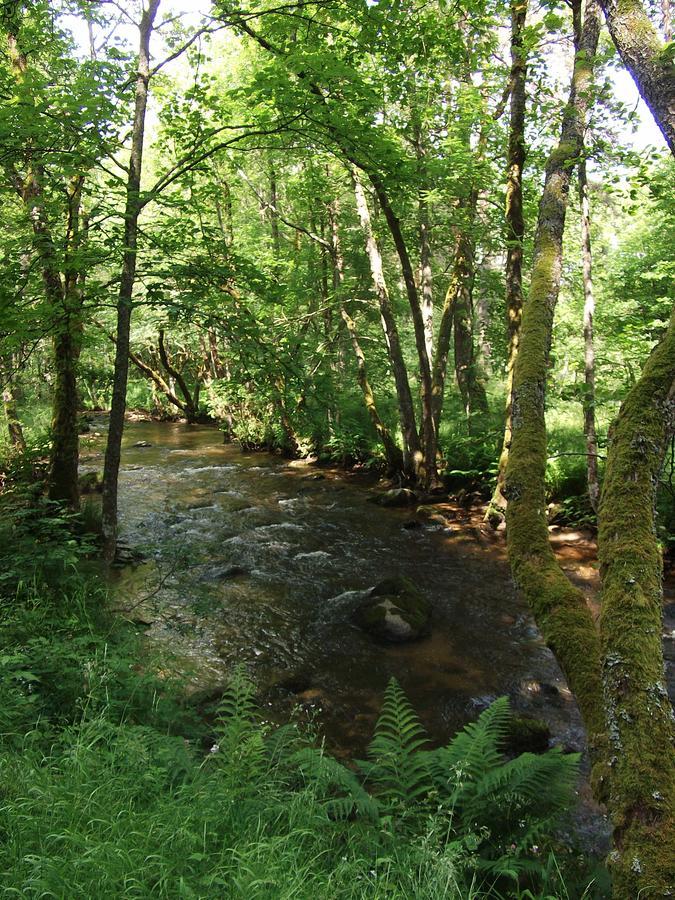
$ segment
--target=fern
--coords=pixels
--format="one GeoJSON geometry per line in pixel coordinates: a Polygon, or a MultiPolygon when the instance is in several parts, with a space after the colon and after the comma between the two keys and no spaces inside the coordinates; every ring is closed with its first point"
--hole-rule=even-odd
{"type": "Polygon", "coordinates": [[[216,718],[216,728],[217,742],[213,749],[214,759],[228,761],[237,760],[237,769],[240,776],[243,774],[252,782],[267,770],[265,763],[266,752],[255,700],[255,687],[242,666],[237,666],[233,671],[228,684],[219,702],[216,718]]]}
{"type": "Polygon", "coordinates": [[[502,740],[506,733],[511,715],[507,698],[503,697],[494,701],[480,716],[477,722],[467,724],[451,741],[449,745],[432,753],[433,773],[437,784],[440,788],[449,780],[453,782],[471,781],[503,764],[503,757],[499,749],[502,740]]]}
{"type": "Polygon", "coordinates": [[[430,752],[430,770],[439,793],[447,797],[452,814],[452,830],[456,833],[481,833],[485,835],[478,865],[493,875],[514,877],[530,868],[539,868],[541,864],[525,855],[545,836],[562,813],[570,804],[578,771],[578,754],[565,755],[557,748],[540,755],[526,753],[506,762],[498,750],[511,716],[507,698],[500,698],[481,714],[477,722],[468,725],[454,737],[449,746],[430,752]]]}
{"type": "Polygon", "coordinates": [[[242,667],[236,669],[219,705],[217,724],[219,751],[215,756],[231,766],[244,792],[273,771],[278,779],[284,772],[291,790],[307,790],[312,803],[331,821],[360,820],[395,825],[399,837],[405,832],[412,838],[428,832],[431,821],[439,853],[458,845],[475,846],[473,865],[490,879],[517,879],[524,874],[542,877],[543,861],[530,853],[534,845],[543,843],[557,819],[570,802],[578,767],[578,755],[565,755],[558,749],[539,755],[527,753],[507,762],[499,750],[511,716],[507,698],[501,698],[455,736],[447,746],[428,751],[426,733],[404,692],[393,678],[388,685],[367,760],[356,763],[365,778],[365,787],[354,772],[310,744],[291,726],[264,736],[256,710],[254,687],[242,667]]]}
{"type": "Polygon", "coordinates": [[[342,820],[358,815],[375,822],[379,817],[379,808],[377,803],[362,786],[355,774],[330,756],[325,755],[322,749],[303,747],[292,756],[290,761],[296,765],[306,780],[316,792],[318,799],[323,801],[327,814],[331,819],[342,820]]]}
{"type": "Polygon", "coordinates": [[[383,707],[376,726],[375,736],[368,749],[369,760],[356,763],[375,790],[382,808],[390,812],[409,808],[411,804],[420,803],[434,788],[427,755],[421,751],[428,741],[417,715],[396,680],[392,678],[386,689],[383,707]]]}
{"type": "Polygon", "coordinates": [[[539,872],[543,863],[529,852],[548,835],[557,818],[569,806],[578,769],[578,755],[563,755],[559,748],[540,755],[527,753],[506,762],[499,748],[508,727],[511,714],[507,698],[500,698],[455,736],[447,746],[434,750],[425,750],[426,736],[417,716],[397,682],[392,679],[386,691],[383,707],[369,751],[369,761],[358,763],[384,811],[409,827],[417,821],[421,828],[431,815],[446,817],[444,843],[475,835],[478,846],[476,865],[492,877],[518,878],[520,874],[530,871],[539,872]]]}

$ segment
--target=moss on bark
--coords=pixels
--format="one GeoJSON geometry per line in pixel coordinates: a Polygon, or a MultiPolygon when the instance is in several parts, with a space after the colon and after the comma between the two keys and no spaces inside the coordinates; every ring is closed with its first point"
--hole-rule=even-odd
{"type": "Polygon", "coordinates": [[[562,262],[562,244],[571,172],[581,150],[586,112],[592,88],[592,70],[599,32],[599,10],[594,0],[587,3],[584,30],[576,55],[569,101],[566,108],[559,142],[547,162],[545,186],[540,203],[530,290],[524,305],[520,345],[514,368],[512,411],[512,440],[503,492],[507,499],[507,533],[509,556],[514,575],[531,608],[542,633],[560,663],[579,705],[588,734],[598,790],[606,747],[606,731],[603,711],[599,637],[583,594],[572,586],[559,566],[550,545],[547,526],[544,477],[547,457],[545,413],[545,392],[554,312],[559,292],[562,262]]]}
{"type": "Polygon", "coordinates": [[[662,620],[662,567],[654,520],[654,508],[661,464],[675,418],[675,312],[667,333],[652,354],[639,381],[629,393],[612,428],[605,479],[601,498],[599,543],[603,588],[601,631],[604,687],[610,745],[610,805],[615,833],[615,850],[611,857],[616,897],[625,900],[638,896],[645,899],[672,896],[675,891],[675,759],[673,713],[665,687],[661,638],[662,620]]]}

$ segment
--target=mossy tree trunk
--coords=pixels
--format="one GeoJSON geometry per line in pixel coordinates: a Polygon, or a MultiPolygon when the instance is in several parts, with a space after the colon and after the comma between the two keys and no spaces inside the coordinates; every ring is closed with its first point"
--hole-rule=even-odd
{"type": "Polygon", "coordinates": [[[652,353],[641,377],[629,392],[611,429],[606,470],[600,504],[599,550],[603,588],[600,627],[602,646],[604,694],[607,711],[610,746],[610,809],[613,821],[615,850],[610,856],[617,899],[628,900],[638,897],[648,900],[670,896],[675,888],[675,732],[672,709],[665,686],[662,647],[662,560],[654,523],[654,506],[664,454],[675,424],[675,310],[666,335],[652,353]]]}
{"type": "Polygon", "coordinates": [[[530,291],[524,304],[520,345],[514,369],[511,448],[507,465],[504,495],[507,499],[507,539],[509,556],[515,579],[523,591],[545,639],[561,665],[579,705],[587,731],[593,761],[600,762],[607,747],[600,664],[600,640],[583,594],[573,587],[558,564],[550,544],[546,519],[545,474],[547,458],[545,414],[545,397],[554,312],[559,292],[562,264],[562,243],[571,175],[582,148],[586,114],[593,87],[593,65],[600,27],[599,8],[595,0],[587,0],[581,42],[575,56],[570,96],[565,109],[560,139],[548,160],[542,197],[540,202],[530,291]]]}
{"type": "Polygon", "coordinates": [[[675,156],[675,64],[643,6],[640,0],[600,0],[612,38],[624,64],[631,74],[642,97],[651,111],[671,151],[675,156]]]}
{"type": "Polygon", "coordinates": [[[528,7],[528,0],[513,0],[511,7],[511,76],[510,113],[505,214],[507,253],[505,277],[506,291],[506,325],[508,345],[505,422],[503,442],[498,465],[497,481],[485,519],[496,528],[505,517],[506,501],[503,492],[511,439],[512,396],[513,376],[519,344],[523,302],[522,279],[523,245],[525,230],[523,206],[522,178],[526,155],[525,137],[527,55],[523,43],[523,33],[526,22],[528,7]]]}
{"type": "Polygon", "coordinates": [[[132,304],[136,273],[138,238],[138,222],[142,206],[140,194],[145,125],[150,76],[150,40],[160,0],[150,0],[148,6],[144,7],[139,30],[139,47],[131,153],[128,172],[124,229],[124,248],[117,311],[116,349],[113,384],[113,392],[104,467],[104,479],[102,505],[103,557],[109,562],[115,558],[117,540],[117,507],[119,468],[126,407],[132,304]]]}

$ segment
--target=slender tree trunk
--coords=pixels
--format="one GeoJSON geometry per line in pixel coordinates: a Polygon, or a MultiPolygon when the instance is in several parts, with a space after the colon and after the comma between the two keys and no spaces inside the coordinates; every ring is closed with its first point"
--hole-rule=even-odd
{"type": "Polygon", "coordinates": [[[79,336],[75,335],[71,316],[65,313],[53,339],[55,376],[53,399],[52,432],[52,449],[49,474],[49,499],[66,502],[75,510],[79,505],[78,469],[79,455],[78,401],[77,378],[77,361],[79,357],[80,343],[79,336]]]}
{"type": "Polygon", "coordinates": [[[581,160],[578,168],[581,215],[584,303],[583,324],[584,346],[585,386],[583,409],[584,413],[584,429],[587,451],[587,481],[589,498],[593,509],[597,513],[600,492],[598,470],[598,452],[595,411],[596,404],[595,391],[595,358],[593,325],[595,308],[592,275],[592,263],[590,205],[585,160],[581,160]]]}
{"type": "MultiPolygon", "coordinates": [[[[467,232],[463,232],[460,236],[454,265],[456,274],[456,293],[453,311],[455,366],[457,382],[463,402],[470,431],[473,417],[488,411],[487,397],[475,355],[473,318],[474,320],[473,295],[473,288],[475,280],[475,239],[467,232]]],[[[475,213],[475,200],[472,196],[470,215],[470,228],[473,224],[475,213]]]]}
{"type": "Polygon", "coordinates": [[[651,111],[671,151],[675,156],[675,79],[672,55],[668,54],[656,28],[652,23],[640,0],[600,0],[612,38],[624,64],[631,74],[642,97],[651,111]]]}
{"type": "Polygon", "coordinates": [[[424,318],[410,258],[399,220],[392,207],[383,182],[377,174],[369,170],[369,176],[390,231],[400,263],[410,309],[419,365],[421,392],[421,459],[417,471],[417,478],[425,488],[432,490],[439,486],[436,457],[437,449],[437,435],[434,427],[431,361],[427,352],[425,325],[424,318]]]}
{"type": "Polygon", "coordinates": [[[374,289],[377,297],[395,383],[399,415],[403,441],[404,465],[408,474],[415,478],[421,457],[421,451],[407,369],[404,360],[397,326],[384,276],[381,254],[374,236],[366,196],[356,171],[352,169],[352,174],[357,210],[364,235],[374,289]]]}
{"type": "Polygon", "coordinates": [[[525,134],[527,55],[523,43],[523,32],[526,22],[528,7],[528,0],[513,0],[511,7],[511,81],[510,114],[505,215],[507,247],[506,272],[506,322],[508,346],[505,421],[504,436],[498,466],[497,483],[485,518],[496,528],[504,518],[507,504],[504,494],[505,477],[512,435],[512,392],[514,368],[519,346],[523,299],[522,278],[523,245],[525,230],[523,209],[522,178],[526,154],[525,134]]]}
{"type": "Polygon", "coordinates": [[[411,113],[414,145],[417,159],[418,193],[418,222],[420,267],[419,271],[420,293],[427,354],[431,366],[433,358],[434,326],[432,255],[430,237],[430,225],[429,206],[427,197],[428,191],[427,149],[420,119],[417,96],[414,96],[411,113]]]}
{"type": "Polygon", "coordinates": [[[160,0],[149,0],[148,8],[144,8],[140,26],[138,64],[131,152],[127,185],[124,234],[124,250],[117,313],[117,337],[112,400],[104,468],[104,480],[102,504],[103,557],[109,562],[113,560],[116,552],[118,483],[127,389],[132,301],[136,274],[138,235],[138,219],[142,208],[140,194],[145,123],[150,75],[150,39],[160,0]]]}
{"type": "Polygon", "coordinates": [[[76,176],[71,179],[68,191],[68,217],[62,311],[58,321],[54,338],[55,382],[54,386],[52,427],[53,445],[50,469],[49,495],[51,499],[65,501],[75,509],[79,504],[78,464],[79,460],[79,431],[78,418],[79,396],[77,381],[77,373],[82,341],[82,298],[81,283],[85,276],[78,254],[80,250],[80,220],[83,177],[76,176]]]}
{"type": "Polygon", "coordinates": [[[424,193],[421,193],[418,202],[419,228],[420,256],[420,280],[422,311],[423,315],[427,353],[429,360],[433,359],[434,325],[433,286],[432,267],[432,255],[430,237],[430,227],[428,202],[424,193]]]}
{"type": "Polygon", "coordinates": [[[545,414],[545,395],[554,313],[560,286],[562,263],[562,243],[572,169],[582,151],[586,115],[593,88],[593,68],[600,27],[599,8],[595,0],[586,0],[582,38],[575,57],[570,95],[563,118],[560,140],[547,161],[544,191],[540,203],[530,290],[524,306],[520,346],[514,368],[512,425],[512,442],[508,461],[504,494],[507,499],[507,539],[509,556],[514,576],[526,597],[546,641],[555,654],[576,697],[586,728],[593,761],[602,761],[607,747],[601,678],[599,638],[583,594],[571,585],[558,563],[550,545],[546,518],[545,473],[547,458],[545,414]]]}
{"type": "Polygon", "coordinates": [[[652,899],[672,896],[675,883],[675,732],[672,709],[665,686],[662,646],[662,560],[654,523],[655,500],[664,454],[675,425],[675,310],[665,337],[653,351],[641,377],[629,393],[611,430],[607,464],[600,504],[599,550],[603,588],[600,626],[603,658],[603,678],[610,744],[610,793],[609,806],[614,826],[614,851],[610,856],[616,900],[652,899]]]}
{"type": "Polygon", "coordinates": [[[4,362],[2,369],[3,387],[3,403],[10,442],[15,451],[23,452],[27,449],[22,426],[18,412],[15,386],[14,365],[13,359],[9,356],[4,362]]]}
{"type": "Polygon", "coordinates": [[[221,360],[216,335],[213,330],[209,330],[208,335],[209,359],[211,370],[212,379],[223,379],[226,375],[226,370],[221,360]]]}
{"type": "Polygon", "coordinates": [[[341,307],[341,314],[349,334],[357,363],[357,374],[365,405],[374,428],[383,446],[388,472],[393,475],[403,472],[403,456],[379,414],[374,394],[368,378],[366,362],[359,340],[355,322],[349,315],[343,303],[341,307]]]}
{"type": "Polygon", "coordinates": [[[269,169],[269,182],[270,198],[268,206],[267,206],[270,218],[270,225],[275,263],[277,267],[280,261],[281,253],[279,222],[277,210],[278,200],[276,171],[274,165],[270,162],[269,169]]]}
{"type": "Polygon", "coordinates": [[[436,433],[438,433],[444,401],[445,385],[447,370],[447,363],[451,340],[455,306],[460,288],[461,271],[457,264],[459,249],[459,235],[455,247],[455,263],[453,267],[450,282],[447,289],[440,317],[434,359],[432,377],[433,414],[436,433]]]}
{"type": "MultiPolygon", "coordinates": [[[[158,339],[158,347],[159,357],[162,365],[168,374],[178,386],[184,399],[183,408],[188,424],[194,424],[197,418],[198,412],[195,402],[195,396],[190,390],[182,374],[176,367],[171,364],[166,348],[164,333],[164,329],[160,329],[158,339]]],[[[196,388],[194,393],[198,394],[196,388]]],[[[199,377],[196,382],[199,384],[199,377]]]]}
{"type": "MultiPolygon", "coordinates": [[[[45,293],[53,319],[53,338],[55,381],[52,399],[52,441],[48,485],[50,499],[66,503],[76,510],[79,505],[78,468],[79,456],[79,435],[77,417],[78,400],[76,374],[79,351],[80,324],[78,318],[79,304],[75,302],[76,292],[67,272],[65,284],[62,277],[57,254],[44,202],[44,170],[40,164],[34,164],[31,148],[27,148],[29,163],[27,176],[23,177],[9,165],[8,175],[30,218],[33,232],[33,245],[40,262],[45,293]]],[[[28,72],[28,58],[19,46],[16,34],[8,34],[8,50],[13,69],[18,80],[24,82],[28,72]]],[[[69,195],[69,240],[72,236],[73,197],[69,195]]],[[[79,216],[79,190],[76,199],[79,216]]]]}
{"type": "Polygon", "coordinates": [[[403,455],[380,416],[377,407],[375,396],[368,377],[366,360],[359,339],[355,322],[348,312],[341,294],[344,277],[344,263],[339,236],[338,223],[338,204],[336,199],[328,208],[329,221],[331,232],[331,255],[333,263],[333,295],[338,304],[341,316],[349,335],[357,365],[357,376],[367,412],[384,449],[388,471],[393,475],[400,475],[403,471],[403,455]]]}

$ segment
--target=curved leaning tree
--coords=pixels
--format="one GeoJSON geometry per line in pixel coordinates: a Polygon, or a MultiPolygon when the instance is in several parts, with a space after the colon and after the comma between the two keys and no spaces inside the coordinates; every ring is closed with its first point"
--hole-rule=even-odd
{"type": "MultiPolygon", "coordinates": [[[[571,87],[558,144],[549,157],[539,210],[530,291],[524,302],[520,349],[515,363],[512,405],[512,443],[506,475],[508,546],[512,569],[545,637],[564,670],[577,699],[588,732],[596,793],[608,803],[614,826],[614,849],[610,857],[616,899],[671,897],[675,887],[675,761],[673,715],[665,688],[661,639],[661,559],[653,520],[656,488],[666,446],[675,425],[675,320],[654,350],[638,383],[632,388],[611,431],[607,468],[599,512],[603,602],[599,632],[580,592],[571,585],[555,558],[548,539],[544,485],[546,458],[545,391],[554,314],[560,286],[563,236],[572,170],[582,152],[587,109],[592,91],[593,65],[601,22],[598,0],[586,0],[582,35],[577,47],[571,87]]],[[[613,39],[674,153],[675,149],[675,79],[672,62],[638,0],[601,0],[613,39]]]]}

